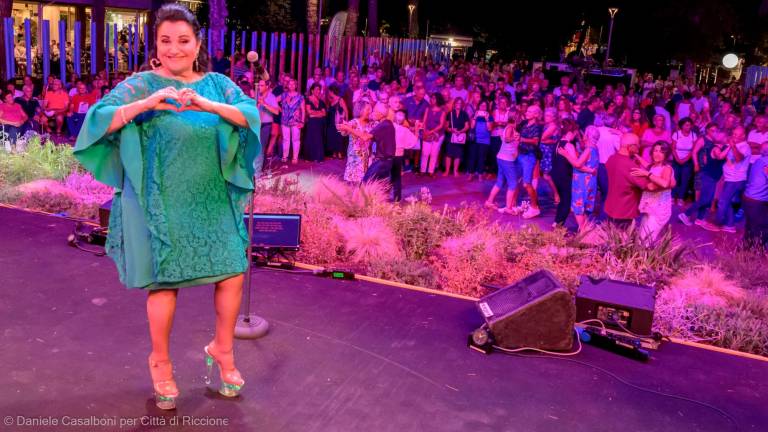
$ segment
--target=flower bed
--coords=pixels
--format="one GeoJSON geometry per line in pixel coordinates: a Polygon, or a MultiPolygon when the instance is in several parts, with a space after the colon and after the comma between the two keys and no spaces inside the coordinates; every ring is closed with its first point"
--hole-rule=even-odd
{"type": "MultiPolygon", "coordinates": [[[[401,205],[388,204],[386,190],[380,182],[353,187],[333,177],[321,178],[303,186],[297,175],[262,179],[257,183],[254,210],[258,212],[302,214],[301,250],[296,258],[309,264],[347,268],[370,276],[477,297],[489,292],[486,286],[504,286],[542,268],[549,270],[573,293],[582,275],[613,278],[657,287],[655,328],[667,335],[768,356],[768,258],[763,251],[741,249],[733,245],[708,246],[717,253],[701,257],[693,245],[679,240],[668,230],[652,248],[647,246],[636,229],[620,230],[610,227],[593,227],[580,236],[568,235],[565,230],[543,231],[534,224],[515,229],[491,220],[486,210],[474,203],[433,209],[429,190],[425,188],[401,205]]],[[[0,202],[56,213],[95,219],[100,204],[111,197],[112,189],[97,182],[77,164],[68,145],[61,147],[35,136],[26,136],[15,152],[0,152],[0,202]]]]}
{"type": "Polygon", "coordinates": [[[256,212],[294,212],[303,214],[301,261],[311,264],[348,268],[375,277],[477,297],[489,292],[486,286],[504,286],[542,268],[549,270],[574,293],[582,275],[617,279],[656,287],[658,293],[655,327],[665,335],[768,356],[768,259],[763,251],[720,247],[715,257],[700,256],[695,245],[682,241],[667,230],[652,247],[648,246],[637,229],[622,230],[609,226],[593,226],[582,235],[572,236],[562,229],[543,231],[534,224],[515,229],[492,221],[485,210],[476,204],[463,204],[458,207],[432,208],[430,191],[424,187],[417,196],[408,197],[402,206],[387,203],[384,187],[378,182],[354,188],[332,177],[321,178],[304,188],[297,176],[262,180],[257,184],[256,212]]]}
{"type": "Polygon", "coordinates": [[[85,173],[74,157],[72,148],[67,145],[56,145],[51,140],[34,133],[28,133],[18,139],[15,147],[12,151],[0,150],[0,202],[35,210],[53,213],[62,213],[72,217],[95,219],[100,205],[112,196],[112,188],[95,181],[89,173],[85,173]]]}

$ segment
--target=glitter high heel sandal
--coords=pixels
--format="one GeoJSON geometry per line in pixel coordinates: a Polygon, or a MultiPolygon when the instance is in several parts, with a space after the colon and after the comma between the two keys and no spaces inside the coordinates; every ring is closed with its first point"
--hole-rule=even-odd
{"type": "MultiPolygon", "coordinates": [[[[224,371],[221,366],[221,362],[212,355],[209,350],[209,346],[205,346],[204,348],[206,364],[206,374],[204,378],[206,385],[210,385],[214,361],[219,369],[219,376],[221,384],[219,389],[219,393],[227,397],[235,397],[239,395],[242,387],[245,383],[238,370],[234,368],[230,371],[224,371]]],[[[231,350],[229,353],[218,355],[233,355],[231,350]]]]}
{"type": "Polygon", "coordinates": [[[158,408],[165,410],[172,410],[176,408],[176,400],[179,396],[179,392],[175,382],[172,376],[172,368],[170,360],[158,361],[153,361],[150,355],[149,362],[149,367],[153,385],[155,402],[158,408]],[[169,376],[171,378],[165,378],[169,376]]]}

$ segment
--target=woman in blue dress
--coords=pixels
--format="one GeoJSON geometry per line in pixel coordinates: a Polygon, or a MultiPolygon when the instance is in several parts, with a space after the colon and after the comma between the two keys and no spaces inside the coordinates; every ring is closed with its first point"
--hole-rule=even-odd
{"type": "Polygon", "coordinates": [[[558,148],[558,153],[566,158],[573,167],[571,209],[577,221],[580,230],[584,228],[588,217],[594,210],[597,187],[597,169],[599,162],[597,143],[600,134],[598,129],[590,125],[583,134],[583,138],[575,143],[568,142],[565,146],[558,148]]]}
{"type": "Polygon", "coordinates": [[[152,350],[148,360],[157,406],[163,409],[174,409],[179,392],[173,377],[169,351],[169,339],[179,288],[215,283],[214,303],[216,314],[215,336],[203,352],[209,378],[214,362],[218,365],[221,386],[219,392],[226,396],[236,396],[245,382],[234,365],[233,338],[247,262],[245,252],[248,238],[243,221],[244,204],[253,188],[254,162],[261,149],[259,141],[260,123],[257,107],[228,77],[208,72],[208,56],[201,41],[200,25],[190,11],[177,4],[165,4],[158,12],[155,26],[156,46],[150,63],[152,70],[135,74],[124,81],[89,110],[75,147],[75,156],[97,179],[115,188],[106,250],[116,264],[122,282],[128,287],[147,290],[147,309],[152,350]]]}

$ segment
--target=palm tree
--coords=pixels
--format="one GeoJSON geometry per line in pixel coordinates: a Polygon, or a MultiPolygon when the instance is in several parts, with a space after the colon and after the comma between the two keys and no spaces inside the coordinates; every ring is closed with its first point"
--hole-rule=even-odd
{"type": "Polygon", "coordinates": [[[346,24],[345,35],[350,36],[354,36],[357,34],[357,30],[359,15],[359,10],[360,0],[348,0],[348,12],[346,24]]]}
{"type": "Polygon", "coordinates": [[[318,23],[320,19],[318,11],[318,0],[307,0],[306,21],[307,19],[307,30],[309,34],[318,34],[318,23]]]}
{"type": "Polygon", "coordinates": [[[378,15],[378,0],[368,0],[368,30],[369,28],[368,36],[377,37],[379,36],[378,15]]]}
{"type": "Polygon", "coordinates": [[[219,47],[224,43],[220,39],[221,30],[226,30],[226,19],[228,15],[227,4],[227,0],[209,0],[209,23],[211,31],[211,36],[212,48],[214,52],[219,47]]]}

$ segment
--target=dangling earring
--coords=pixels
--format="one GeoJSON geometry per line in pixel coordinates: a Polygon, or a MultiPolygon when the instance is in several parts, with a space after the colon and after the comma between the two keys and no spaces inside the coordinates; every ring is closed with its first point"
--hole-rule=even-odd
{"type": "Polygon", "coordinates": [[[157,58],[152,58],[149,62],[150,67],[151,67],[153,70],[158,68],[163,65],[161,63],[157,58]]]}
{"type": "Polygon", "coordinates": [[[194,65],[194,70],[198,72],[200,72],[200,68],[198,60],[199,56],[199,51],[195,58],[194,65]]]}

